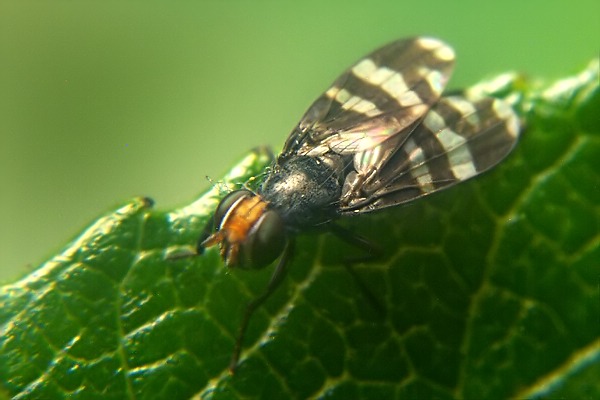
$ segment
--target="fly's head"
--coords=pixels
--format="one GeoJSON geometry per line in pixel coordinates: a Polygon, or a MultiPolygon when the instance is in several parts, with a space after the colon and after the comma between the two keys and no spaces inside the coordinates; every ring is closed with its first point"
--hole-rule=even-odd
{"type": "Polygon", "coordinates": [[[269,209],[268,204],[261,197],[246,189],[242,189],[230,193],[221,200],[214,214],[214,225],[217,230],[201,244],[204,248],[219,245],[221,256],[229,268],[260,269],[270,264],[282,254],[286,241],[286,233],[284,224],[282,219],[276,211],[269,209]]]}

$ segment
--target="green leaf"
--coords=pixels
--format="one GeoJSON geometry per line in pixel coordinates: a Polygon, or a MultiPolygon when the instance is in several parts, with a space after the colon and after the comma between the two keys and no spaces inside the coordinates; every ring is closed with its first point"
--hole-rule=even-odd
{"type": "Polygon", "coordinates": [[[415,204],[344,221],[347,226],[381,244],[386,254],[384,262],[356,265],[358,278],[387,310],[381,314],[339,262],[351,249],[328,235],[301,236],[288,278],[251,320],[238,373],[231,377],[227,368],[244,305],[263,290],[272,271],[228,271],[213,248],[200,257],[168,259],[167,255],[191,249],[225,187],[239,184],[260,173],[269,162],[265,149],[254,150],[218,185],[187,207],[168,211],[153,210],[148,199],[135,199],[95,222],[60,253],[25,278],[0,290],[0,379],[5,397],[59,399],[236,398],[465,398],[594,398],[600,396],[598,384],[600,341],[598,278],[600,271],[600,137],[598,63],[594,62],[578,76],[536,88],[508,74],[470,88],[471,94],[488,93],[508,98],[518,108],[526,127],[516,151],[496,169],[482,177],[415,204]]]}

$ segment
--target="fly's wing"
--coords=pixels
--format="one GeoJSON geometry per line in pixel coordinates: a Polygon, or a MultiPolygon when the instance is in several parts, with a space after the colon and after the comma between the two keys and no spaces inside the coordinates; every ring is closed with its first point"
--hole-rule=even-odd
{"type": "Polygon", "coordinates": [[[280,158],[284,159],[292,155],[318,156],[330,151],[340,154],[352,154],[372,148],[395,136],[405,133],[406,129],[424,116],[431,106],[437,102],[450,76],[454,62],[454,52],[448,45],[436,39],[420,37],[393,42],[371,53],[341,75],[325,93],[313,103],[287,140],[280,158]]]}
{"type": "Polygon", "coordinates": [[[486,171],[493,167],[508,155],[518,140],[519,130],[518,118],[510,106],[502,100],[487,98],[473,102],[459,96],[443,97],[410,132],[408,136],[401,140],[393,139],[366,151],[356,154],[354,158],[354,171],[346,177],[341,203],[340,211],[344,214],[367,212],[411,201],[461,182],[486,171]]]}

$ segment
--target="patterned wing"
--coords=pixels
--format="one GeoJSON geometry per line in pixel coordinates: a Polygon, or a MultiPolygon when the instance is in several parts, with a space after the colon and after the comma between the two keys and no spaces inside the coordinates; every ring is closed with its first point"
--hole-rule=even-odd
{"type": "Polygon", "coordinates": [[[313,103],[286,142],[281,157],[286,158],[294,154],[316,156],[332,151],[341,154],[352,154],[372,148],[403,132],[426,114],[430,107],[437,102],[451,74],[454,62],[454,52],[449,46],[436,39],[420,37],[393,42],[375,51],[361,60],[340,76],[326,92],[313,103]]]}
{"type": "Polygon", "coordinates": [[[366,151],[354,155],[354,171],[347,176],[341,201],[342,214],[367,212],[411,201],[461,182],[488,170],[497,164],[508,155],[518,140],[519,128],[518,118],[510,106],[502,100],[487,98],[473,102],[459,96],[443,97],[405,139],[394,138],[366,151]]]}

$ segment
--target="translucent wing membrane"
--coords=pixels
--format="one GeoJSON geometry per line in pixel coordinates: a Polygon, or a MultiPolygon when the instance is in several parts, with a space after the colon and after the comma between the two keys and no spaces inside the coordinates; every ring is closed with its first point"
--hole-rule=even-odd
{"type": "Polygon", "coordinates": [[[333,84],[308,110],[298,125],[287,140],[281,157],[285,159],[293,154],[315,156],[331,151],[341,154],[352,154],[370,149],[399,134],[406,133],[406,129],[423,117],[430,107],[437,102],[451,74],[454,62],[454,54],[451,48],[437,39],[425,38],[415,38],[394,42],[377,50],[361,60],[339,77],[333,84]]]}
{"type": "Polygon", "coordinates": [[[426,114],[425,118],[412,129],[401,139],[394,138],[366,151],[356,154],[354,158],[355,171],[347,176],[341,203],[341,213],[367,212],[408,202],[468,179],[490,169],[508,155],[518,139],[519,126],[517,117],[509,105],[500,100],[489,98],[473,102],[461,97],[444,97],[426,114]]]}

